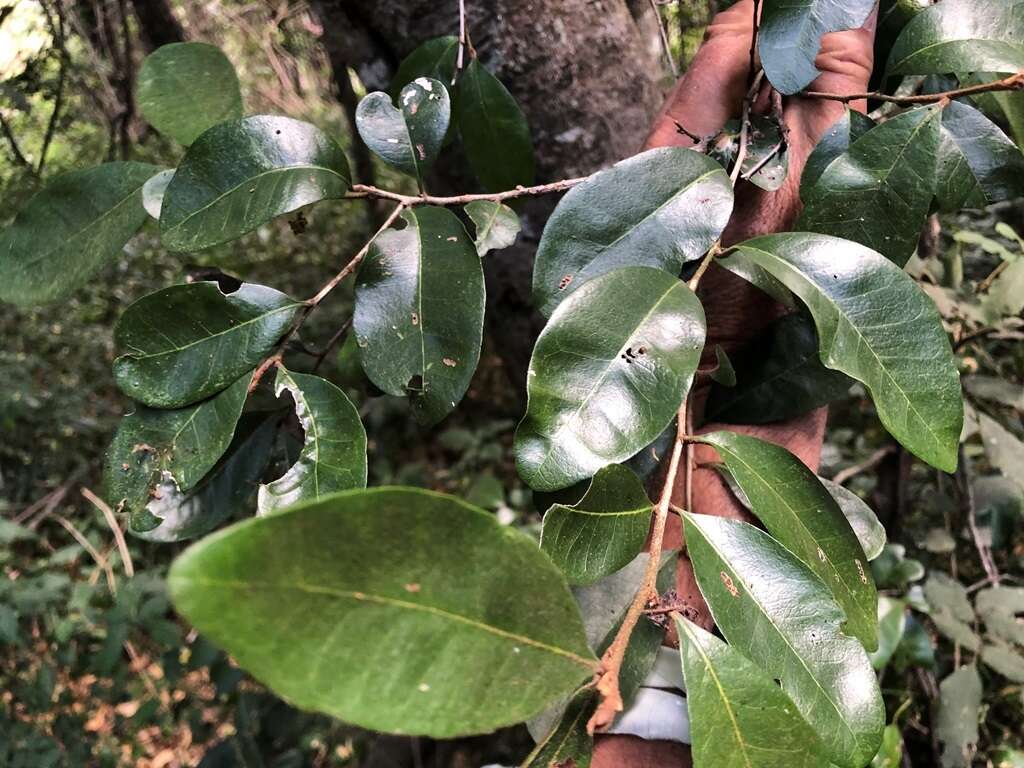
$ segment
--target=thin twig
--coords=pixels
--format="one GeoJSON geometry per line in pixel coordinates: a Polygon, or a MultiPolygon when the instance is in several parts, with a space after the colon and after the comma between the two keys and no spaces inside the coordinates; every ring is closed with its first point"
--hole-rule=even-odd
{"type": "Polygon", "coordinates": [[[967,519],[969,529],[983,567],[989,580],[993,585],[998,586],[1000,582],[1001,576],[993,558],[990,547],[983,542],[976,518],[976,506],[969,468],[965,452],[961,444],[958,455],[958,466],[956,474],[957,483],[961,501],[961,507],[967,519]]]}
{"type": "Polygon", "coordinates": [[[323,363],[327,356],[335,346],[345,335],[351,325],[351,319],[345,321],[342,325],[328,341],[323,350],[315,355],[316,359],[310,373],[315,373],[323,363]]]}
{"type": "Polygon", "coordinates": [[[730,177],[734,187],[742,171],[742,167],[749,153],[750,119],[751,112],[764,78],[764,70],[762,69],[756,74],[744,100],[738,151],[730,177]]]}
{"type": "Polygon", "coordinates": [[[835,484],[843,485],[852,478],[860,474],[873,468],[885,458],[896,450],[896,445],[890,444],[878,450],[866,459],[861,462],[836,473],[832,480],[835,484]]]}
{"type": "Polygon", "coordinates": [[[588,179],[590,176],[562,180],[551,183],[528,187],[519,186],[514,189],[496,193],[467,194],[456,196],[437,196],[425,194],[417,195],[407,195],[371,186],[356,184],[345,197],[349,199],[359,199],[370,198],[391,200],[403,204],[406,208],[420,205],[455,206],[477,201],[493,201],[498,202],[528,196],[536,196],[566,191],[588,179]]]}
{"type": "Polygon", "coordinates": [[[15,161],[34,175],[37,175],[36,169],[23,153],[10,126],[0,112],[0,129],[6,138],[15,161]]]}
{"type": "Polygon", "coordinates": [[[57,514],[52,516],[86,551],[93,559],[97,565],[104,573],[111,593],[116,595],[116,580],[109,562],[68,519],[61,515],[57,514]]]}
{"type": "Polygon", "coordinates": [[[668,62],[673,78],[678,80],[679,74],[678,67],[673,57],[664,20],[661,14],[656,0],[649,0],[651,8],[656,18],[660,34],[661,43],[665,57],[668,62]]]}
{"type": "Polygon", "coordinates": [[[922,104],[932,104],[963,97],[994,92],[1024,90],[1024,70],[1004,79],[933,94],[919,94],[903,96],[890,95],[878,92],[866,92],[846,95],[842,94],[811,91],[801,92],[802,97],[830,100],[848,103],[852,101],[869,99],[908,106],[922,104]]]}
{"type": "Polygon", "coordinates": [[[40,177],[44,168],[50,146],[55,134],[62,108],[68,62],[65,27],[64,13],[60,2],[56,2],[55,9],[57,20],[56,25],[47,13],[47,19],[59,51],[59,71],[53,109],[45,133],[35,174],[40,177]]]}
{"type": "Polygon", "coordinates": [[[126,575],[131,579],[134,575],[134,567],[123,532],[118,524],[113,511],[107,503],[86,487],[81,487],[81,495],[101,511],[114,536],[116,544],[122,560],[122,566],[126,575]]]}

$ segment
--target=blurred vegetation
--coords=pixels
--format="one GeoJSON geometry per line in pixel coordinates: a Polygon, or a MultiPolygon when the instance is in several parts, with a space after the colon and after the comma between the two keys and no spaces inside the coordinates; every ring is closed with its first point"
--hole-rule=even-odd
{"type": "MultiPolygon", "coordinates": [[[[161,580],[177,548],[130,540],[123,555],[101,511],[79,494],[80,487],[98,489],[103,452],[128,403],[112,382],[112,326],[125,307],[144,294],[215,268],[248,281],[267,283],[298,297],[309,294],[364,241],[373,222],[362,204],[342,201],[304,213],[309,224],[300,235],[282,220],[226,247],[184,257],[161,250],[152,223],[131,243],[120,263],[62,305],[23,311],[0,305],[0,367],[6,380],[0,396],[0,659],[0,765],[21,768],[76,766],[468,766],[514,762],[530,744],[523,728],[449,745],[375,736],[324,718],[299,713],[246,678],[224,655],[179,623],[170,612],[161,580]]],[[[969,523],[975,517],[1001,576],[1011,585],[1024,578],[1024,455],[996,460],[977,429],[965,431],[963,472],[953,479],[911,460],[881,429],[869,400],[856,390],[832,408],[822,476],[837,476],[878,509],[893,544],[875,567],[886,595],[913,608],[881,680],[913,765],[939,764],[936,715],[939,680],[975,655],[941,631],[922,585],[930,574],[943,573],[978,592],[987,578],[969,523]],[[1001,496],[991,479],[1008,475],[1013,479],[1001,496]]],[[[0,112],[25,161],[17,160],[8,142],[0,142],[0,224],[7,222],[41,182],[65,170],[123,157],[174,166],[181,150],[133,119],[124,144],[108,110],[119,103],[120,73],[74,29],[66,29],[66,52],[54,45],[54,26],[37,0],[0,0],[0,112]],[[41,175],[37,171],[58,90],[63,101],[41,175]]],[[[486,350],[466,403],[432,433],[413,426],[403,401],[376,394],[351,367],[350,346],[327,355],[323,373],[351,391],[370,434],[370,484],[401,483],[452,491],[496,512],[504,522],[534,529],[540,517],[514,471],[510,442],[519,411],[494,352],[486,350]]],[[[988,414],[1013,437],[1024,436],[1024,328],[1019,308],[996,308],[977,291],[994,270],[1021,257],[1024,207],[1009,204],[985,213],[942,220],[911,268],[928,284],[955,337],[972,409],[988,414]]],[[[239,70],[249,112],[281,112],[314,122],[350,148],[346,118],[331,91],[329,66],[318,45],[316,24],[303,3],[178,2],[190,38],[219,43],[239,70]]],[[[975,764],[1024,765],[1024,682],[980,664],[985,693],[975,764]]],[[[350,312],[350,296],[340,291],[304,330],[302,345],[289,350],[289,368],[309,367],[350,312]]],[[[707,22],[709,3],[666,4],[671,46],[685,63],[693,56],[707,22]]],[[[401,184],[378,167],[382,185],[401,184]]]]}

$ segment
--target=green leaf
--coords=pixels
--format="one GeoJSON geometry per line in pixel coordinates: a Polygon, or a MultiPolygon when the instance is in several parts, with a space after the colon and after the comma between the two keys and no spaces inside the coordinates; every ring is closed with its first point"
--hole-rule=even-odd
{"type": "Polygon", "coordinates": [[[889,725],[884,729],[882,743],[878,752],[870,764],[871,768],[900,768],[903,760],[903,740],[899,729],[894,725],[889,725]]]}
{"type": "Polygon", "coordinates": [[[935,609],[944,609],[960,621],[971,624],[975,619],[975,615],[965,587],[954,579],[941,572],[936,571],[931,573],[924,586],[924,594],[929,604],[935,609]]]}
{"type": "Polygon", "coordinates": [[[737,359],[736,387],[712,386],[706,407],[707,419],[725,423],[746,424],[771,423],[791,419],[846,396],[853,382],[849,377],[825,367],[820,360],[818,337],[811,319],[800,312],[782,317],[776,321],[750,346],[749,350],[737,359]]]}
{"type": "Polygon", "coordinates": [[[824,764],[823,745],[813,730],[801,716],[792,702],[771,677],[733,648],[688,620],[677,616],[675,622],[679,637],[690,722],[694,763],[705,768],[815,768],[824,764]]]}
{"type": "Polygon", "coordinates": [[[562,570],[570,584],[587,584],[592,583],[624,567],[640,552],[649,532],[653,506],[639,480],[632,471],[622,465],[612,465],[598,471],[582,500],[571,506],[556,504],[545,514],[541,536],[541,547],[562,570]]]}
{"type": "Polygon", "coordinates": [[[823,741],[830,761],[843,768],[860,768],[876,753],[883,729],[885,713],[875,675],[863,646],[854,638],[840,633],[839,626],[846,618],[822,582],[793,555],[767,534],[747,523],[686,513],[684,517],[685,537],[698,584],[715,621],[731,646],[764,669],[770,676],[781,681],[782,688],[823,741]]]}
{"type": "Polygon", "coordinates": [[[997,768],[1024,768],[1024,752],[1011,748],[1013,747],[1003,746],[991,753],[991,762],[997,768]]]}
{"type": "Polygon", "coordinates": [[[139,109],[143,116],[156,130],[186,146],[191,145],[200,134],[220,122],[242,118],[243,104],[237,73],[229,60],[217,46],[198,42],[184,42],[163,45],[144,59],[138,74],[136,96],[139,109]]]}
{"type": "Polygon", "coordinates": [[[404,87],[417,78],[424,77],[439,81],[450,91],[456,67],[459,39],[454,36],[444,36],[426,40],[402,60],[392,80],[389,92],[394,97],[398,97],[404,87]]]}
{"type": "Polygon", "coordinates": [[[159,496],[151,499],[145,507],[147,513],[138,515],[136,520],[149,530],[132,529],[132,533],[143,539],[158,542],[177,542],[205,535],[230,518],[251,514],[257,487],[270,458],[271,449],[278,427],[278,417],[265,418],[254,415],[247,426],[247,416],[242,417],[232,442],[217,465],[189,491],[181,492],[172,480],[161,482],[157,489],[159,496]],[[148,529],[155,522],[157,527],[148,529]]]}
{"type": "Polygon", "coordinates": [[[369,148],[388,164],[422,182],[440,152],[451,118],[451,103],[447,89],[441,81],[421,76],[401,89],[397,109],[389,95],[378,91],[369,94],[360,101],[356,113],[356,125],[360,136],[369,148]]]}
{"type": "Polygon", "coordinates": [[[802,192],[806,206],[795,229],[837,236],[871,247],[902,267],[914,252],[935,191],[936,163],[940,142],[941,107],[929,107],[907,111],[870,130],[850,145],[848,150],[830,163],[812,187],[802,192]]]}
{"type": "Polygon", "coordinates": [[[957,102],[950,102],[943,111],[937,173],[936,198],[941,211],[954,212],[964,208],[983,208],[991,204],[1024,196],[1024,156],[1016,145],[1002,131],[998,126],[973,107],[957,102]]]}
{"type": "Polygon", "coordinates": [[[835,482],[819,477],[820,482],[836,501],[855,533],[868,561],[872,561],[881,555],[886,543],[886,530],[874,512],[858,495],[835,482]]]}
{"type": "Polygon", "coordinates": [[[979,738],[978,727],[982,703],[982,684],[976,666],[972,665],[962,667],[943,680],[940,685],[940,695],[936,729],[936,735],[945,746],[942,757],[943,768],[965,767],[968,763],[965,758],[965,753],[972,751],[979,738]]]}
{"type": "Polygon", "coordinates": [[[1024,657],[1011,647],[1003,643],[995,642],[987,644],[981,649],[980,658],[989,667],[1012,682],[1024,683],[1024,657]]]}
{"type": "Polygon", "coordinates": [[[422,206],[403,212],[404,229],[390,229],[376,238],[359,270],[355,292],[354,328],[364,370],[373,383],[387,394],[410,396],[416,417],[424,424],[435,424],[453,410],[468,388],[480,356],[485,299],[484,277],[479,257],[461,222],[447,209],[422,206]]]}
{"type": "Polygon", "coordinates": [[[176,169],[166,169],[149,178],[142,187],[142,205],[151,218],[159,221],[163,198],[167,187],[176,169]]]}
{"type": "Polygon", "coordinates": [[[112,162],[84,170],[67,172],[56,177],[42,190],[32,197],[10,225],[0,233],[0,300],[22,306],[30,306],[63,298],[87,283],[96,272],[119,257],[125,245],[148,219],[142,203],[142,188],[146,181],[160,170],[157,166],[132,162],[112,162]]]}
{"type": "Polygon", "coordinates": [[[737,379],[735,370],[727,353],[721,345],[715,344],[716,368],[709,373],[709,377],[717,384],[724,387],[731,388],[737,386],[737,379]]]}
{"type": "Polygon", "coordinates": [[[1005,476],[1019,483],[1024,477],[1024,442],[997,421],[984,413],[978,412],[979,423],[982,440],[985,450],[991,464],[1005,476]]]}
{"type": "Polygon", "coordinates": [[[880,589],[904,589],[912,582],[920,580],[925,574],[924,566],[917,560],[910,558],[906,558],[906,551],[904,546],[899,544],[886,544],[877,558],[872,561],[872,572],[876,586],[880,589]]]}
{"type": "Polygon", "coordinates": [[[563,488],[596,473],[600,468],[626,460],[657,438],[675,415],[692,383],[705,337],[704,311],[696,297],[684,283],[666,272],[648,267],[626,267],[593,279],[559,306],[536,342],[528,373],[528,408],[514,438],[518,474],[535,490],[548,491],[563,488]]]}
{"type": "Polygon", "coordinates": [[[877,670],[884,668],[890,661],[903,638],[906,630],[908,617],[905,603],[901,600],[883,596],[878,600],[878,640],[876,650],[871,653],[872,666],[877,670]]]}
{"type": "Polygon", "coordinates": [[[801,196],[815,185],[827,168],[837,159],[847,152],[851,145],[877,125],[869,116],[847,107],[843,115],[818,142],[808,159],[801,178],[801,196]]]}
{"type": "Polygon", "coordinates": [[[964,387],[970,395],[978,399],[990,401],[1024,412],[1024,388],[1008,380],[993,376],[973,375],[963,380],[964,387]]]}
{"type": "MultiPolygon", "coordinates": [[[[762,189],[773,192],[781,188],[787,178],[789,166],[788,149],[777,123],[769,118],[753,115],[747,141],[747,149],[740,176],[762,189]]],[[[728,122],[716,138],[708,154],[727,169],[731,168],[739,152],[742,122],[736,120],[728,122]]]]}
{"type": "Polygon", "coordinates": [[[978,593],[976,600],[976,610],[985,623],[986,629],[990,635],[1008,643],[1015,643],[1024,647],[1024,617],[1017,618],[1019,614],[1024,614],[1024,588],[1017,588],[1001,586],[985,589],[978,593]]]}
{"type": "Polygon", "coordinates": [[[876,4],[873,0],[764,0],[759,37],[759,49],[762,65],[769,80],[776,89],[786,95],[796,94],[815,80],[820,73],[814,64],[821,47],[821,39],[826,33],[861,28],[876,4]]]}
{"type": "Polygon", "coordinates": [[[549,733],[540,740],[535,748],[521,764],[519,768],[548,768],[559,765],[567,765],[576,768],[590,768],[594,745],[593,738],[587,731],[587,724],[597,705],[599,696],[593,688],[587,688],[573,697],[560,718],[549,733]]]}
{"type": "Polygon", "coordinates": [[[304,431],[304,444],[297,460],[283,476],[259,489],[258,508],[259,514],[268,514],[300,502],[318,500],[333,492],[365,487],[367,474],[366,434],[355,407],[343,392],[330,382],[316,376],[291,372],[279,365],[275,385],[275,392],[279,398],[286,389],[291,394],[299,421],[304,431]]]}
{"type": "Polygon", "coordinates": [[[478,255],[482,257],[491,250],[501,250],[514,244],[521,229],[520,221],[515,211],[505,205],[495,201],[474,201],[467,204],[464,210],[475,226],[475,242],[478,255]]]}
{"type": "Polygon", "coordinates": [[[114,361],[114,374],[118,385],[124,393],[151,407],[175,408],[199,401],[223,389],[270,354],[279,340],[289,328],[302,305],[279,291],[257,284],[244,284],[236,291],[225,295],[215,282],[198,282],[169,287],[141,298],[126,309],[115,327],[115,344],[124,353],[114,361]]]}
{"type": "Polygon", "coordinates": [[[778,542],[795,555],[828,586],[833,596],[846,615],[845,632],[858,638],[869,651],[877,648],[877,595],[866,558],[853,529],[837,503],[811,470],[787,450],[777,445],[753,437],[723,431],[699,436],[699,441],[714,447],[750,503],[752,510],[778,542]]]}
{"type": "Polygon", "coordinates": [[[176,609],[259,680],[297,707],[329,714],[354,725],[380,731],[444,738],[486,732],[527,719],[555,698],[568,693],[593,674],[597,663],[587,646],[578,612],[560,573],[528,536],[498,524],[493,515],[446,496],[416,489],[382,488],[344,492],[281,514],[248,520],[204,539],[175,560],[167,580],[176,609]],[[395,546],[395,531],[401,531],[402,546],[395,546]]]}
{"type": "Polygon", "coordinates": [[[123,418],[107,454],[105,481],[108,499],[115,507],[129,514],[133,530],[155,529],[160,520],[144,511],[154,492],[164,485],[174,485],[178,493],[190,491],[213,468],[229,446],[246,397],[251,376],[245,375],[216,396],[190,407],[174,410],[156,410],[139,405],[137,410],[123,418]]]}
{"type": "Polygon", "coordinates": [[[990,534],[992,548],[997,549],[1013,548],[1015,540],[1015,532],[1024,519],[1024,487],[1019,480],[998,476],[979,477],[972,483],[974,493],[978,524],[990,534]]]}
{"type": "Polygon", "coordinates": [[[904,272],[877,253],[863,247],[826,236],[797,233],[761,237],[736,246],[740,253],[784,283],[806,304],[815,322],[821,344],[821,362],[865,384],[873,399],[880,418],[887,430],[915,455],[945,472],[955,470],[963,413],[959,376],[950,345],[935,305],[904,272]]]}
{"type": "Polygon", "coordinates": [[[467,159],[473,172],[487,191],[495,192],[513,189],[519,185],[528,186],[534,182],[534,152],[528,124],[524,115],[514,98],[500,81],[480,64],[476,58],[471,58],[458,79],[458,123],[467,159]]]}
{"type": "Polygon", "coordinates": [[[989,0],[982,4],[969,0],[944,0],[915,16],[907,25],[894,45],[887,64],[887,72],[891,75],[918,75],[984,71],[1015,72],[1024,68],[1024,6],[1017,0],[989,0]]]}
{"type": "Polygon", "coordinates": [[[728,176],[716,162],[693,150],[678,148],[657,148],[629,158],[577,185],[565,195],[547,223],[536,256],[533,279],[534,302],[543,314],[550,316],[558,304],[591,279],[624,266],[648,266],[661,268],[676,277],[685,263],[700,258],[720,236],[733,210],[733,192],[728,176]]]}
{"type": "Polygon", "coordinates": [[[160,223],[163,245],[173,251],[196,251],[235,239],[282,215],[319,201],[343,197],[350,188],[350,173],[344,152],[336,142],[313,125],[289,118],[273,116],[254,116],[215,125],[194,142],[185,154],[164,194],[160,223]]]}

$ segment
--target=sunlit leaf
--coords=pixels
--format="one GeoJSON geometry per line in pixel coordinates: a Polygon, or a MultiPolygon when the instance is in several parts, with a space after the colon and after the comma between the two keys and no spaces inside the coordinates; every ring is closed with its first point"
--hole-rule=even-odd
{"type": "Polygon", "coordinates": [[[142,205],[151,218],[159,221],[164,193],[176,169],[166,169],[156,174],[146,181],[142,188],[142,205]]]}
{"type": "Polygon", "coordinates": [[[519,218],[515,212],[506,205],[493,201],[472,201],[465,206],[466,213],[475,226],[475,241],[477,252],[481,257],[491,250],[501,250],[514,244],[521,228],[519,218]]]}

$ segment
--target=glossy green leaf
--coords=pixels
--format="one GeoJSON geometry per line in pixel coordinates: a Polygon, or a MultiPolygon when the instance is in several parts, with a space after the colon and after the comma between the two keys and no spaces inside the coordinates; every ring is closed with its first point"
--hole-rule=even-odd
{"type": "Polygon", "coordinates": [[[733,648],[690,621],[680,617],[675,619],[686,686],[694,764],[707,768],[816,768],[826,763],[821,741],[774,679],[733,648]]]}
{"type": "Polygon", "coordinates": [[[458,122],[466,157],[473,172],[487,191],[497,192],[531,185],[534,180],[534,152],[528,124],[522,110],[503,84],[474,58],[469,60],[458,79],[458,122]]]}
{"type": "Polygon", "coordinates": [[[877,595],[866,558],[854,531],[838,504],[814,474],[798,458],[782,447],[753,437],[723,431],[699,436],[699,441],[713,446],[750,503],[752,510],[778,542],[795,555],[828,586],[833,596],[847,616],[842,630],[860,640],[868,650],[875,650],[877,642],[877,595]]]}
{"type": "Polygon", "coordinates": [[[242,118],[243,104],[238,78],[233,65],[220,49],[213,45],[199,42],[183,42],[163,45],[145,58],[139,70],[136,87],[136,100],[143,117],[159,132],[187,146],[209,128],[223,121],[242,118]]]}
{"type": "Polygon", "coordinates": [[[818,235],[798,233],[764,236],[736,246],[742,255],[787,285],[806,304],[815,322],[821,344],[821,362],[865,384],[873,399],[881,421],[889,432],[915,455],[943,471],[954,471],[964,414],[959,377],[948,338],[934,304],[904,272],[877,253],[853,243],[818,235]]]}
{"type": "Polygon", "coordinates": [[[732,387],[712,386],[706,407],[707,419],[725,423],[746,424],[771,423],[791,419],[846,396],[853,383],[851,379],[840,372],[828,369],[821,362],[818,337],[811,319],[800,313],[783,316],[771,325],[736,361],[736,385],[732,387]]]}
{"type": "Polygon", "coordinates": [[[176,169],[166,169],[149,178],[142,187],[142,205],[151,218],[159,221],[164,193],[176,169]]]}
{"type": "Polygon", "coordinates": [[[934,195],[942,110],[938,106],[907,111],[877,126],[852,143],[847,151],[831,162],[814,185],[803,190],[805,209],[795,229],[837,236],[871,247],[902,267],[914,252],[934,195]]]}
{"type": "Polygon", "coordinates": [[[846,617],[830,596],[827,587],[801,562],[767,534],[744,522],[687,513],[684,517],[685,538],[698,583],[717,625],[733,647],[782,683],[782,688],[824,743],[828,758],[841,768],[860,768],[876,753],[884,725],[885,712],[874,672],[864,649],[856,639],[840,633],[839,627],[846,617]]]}
{"type": "Polygon", "coordinates": [[[350,189],[351,179],[345,154],[337,142],[311,124],[285,117],[263,115],[221,123],[208,130],[193,143],[182,160],[164,194],[160,223],[163,245],[173,251],[196,251],[235,239],[280,216],[321,200],[341,198],[350,189]]]}
{"type": "Polygon", "coordinates": [[[248,520],[202,540],[174,561],[167,584],[176,607],[198,630],[230,653],[239,665],[293,704],[372,730],[443,738],[485,732],[526,719],[588,679],[596,668],[576,607],[560,573],[529,537],[499,524],[493,516],[451,497],[414,489],[382,488],[344,492],[279,514],[248,520]],[[401,546],[395,546],[395,531],[401,531],[401,546]]]}
{"type": "Polygon", "coordinates": [[[870,768],[899,768],[903,763],[903,741],[899,729],[894,725],[888,725],[884,730],[882,742],[878,752],[870,764],[870,768]]]}
{"type": "Polygon", "coordinates": [[[269,461],[274,438],[278,428],[279,418],[253,415],[248,425],[244,414],[236,430],[235,438],[215,467],[187,492],[180,491],[173,480],[163,480],[156,490],[157,494],[146,505],[145,512],[135,516],[135,521],[145,530],[131,529],[140,538],[157,542],[177,542],[205,535],[231,518],[251,515],[259,481],[269,461]]]}
{"type": "Polygon", "coordinates": [[[398,97],[404,87],[417,78],[424,77],[439,81],[450,91],[456,68],[459,40],[456,36],[444,36],[426,40],[402,60],[393,78],[389,91],[393,97],[398,97]]]}
{"type": "Polygon", "coordinates": [[[247,395],[250,378],[247,374],[216,396],[187,408],[172,410],[155,410],[141,405],[122,420],[107,454],[105,473],[106,496],[111,505],[130,515],[131,528],[140,531],[154,529],[161,519],[146,511],[146,506],[162,486],[175,486],[177,494],[189,491],[215,466],[230,444],[247,395]]]}
{"type": "Polygon", "coordinates": [[[722,346],[715,344],[716,368],[707,375],[717,384],[724,387],[729,388],[735,387],[737,384],[736,372],[728,355],[722,346]]]}
{"type": "Polygon", "coordinates": [[[901,600],[883,596],[878,600],[878,638],[877,647],[871,654],[872,666],[877,670],[884,668],[890,661],[903,638],[906,630],[908,616],[905,603],[901,600]]]}
{"type": "Polygon", "coordinates": [[[629,158],[579,184],[565,195],[546,225],[536,256],[533,279],[534,302],[542,313],[549,316],[560,303],[592,278],[624,266],[647,266],[660,268],[676,276],[686,262],[700,258],[720,236],[732,213],[733,191],[727,174],[716,162],[692,150],[679,148],[659,148],[629,158]]]}
{"type": "Polygon", "coordinates": [[[401,88],[397,108],[388,94],[377,91],[369,94],[360,101],[356,113],[356,124],[360,137],[373,152],[390,165],[422,182],[440,152],[451,118],[451,103],[447,88],[440,81],[425,77],[420,77],[401,88]]]}
{"type": "Polygon", "coordinates": [[[585,584],[592,583],[626,566],[642,549],[650,528],[653,506],[639,480],[632,471],[622,465],[613,465],[598,471],[582,500],[573,506],[555,505],[545,514],[541,536],[541,547],[562,570],[570,584],[585,584]]]}
{"type": "Polygon", "coordinates": [[[983,208],[991,204],[1024,196],[1024,154],[1002,131],[998,126],[973,107],[959,102],[950,102],[943,111],[938,162],[936,196],[940,211],[954,212],[963,208],[983,208]]]}
{"type": "Polygon", "coordinates": [[[401,214],[406,226],[399,230],[391,229],[376,237],[357,276],[353,324],[363,367],[370,380],[383,391],[398,396],[409,394],[417,418],[424,424],[435,424],[453,410],[467,390],[479,360],[485,300],[484,276],[478,255],[461,222],[450,211],[437,207],[418,207],[401,214]]]}
{"type": "Polygon", "coordinates": [[[887,536],[885,528],[871,508],[856,494],[835,482],[819,477],[820,482],[836,501],[855,533],[868,560],[873,561],[881,554],[886,543],[887,536]]]}
{"type": "Polygon", "coordinates": [[[125,245],[148,219],[142,203],[142,186],[161,169],[155,166],[132,162],[112,162],[84,170],[67,172],[56,177],[28,201],[9,226],[0,233],[0,301],[27,306],[53,301],[65,297],[89,281],[96,272],[119,257],[125,245]]]}
{"type": "Polygon", "coordinates": [[[255,284],[243,284],[236,292],[224,294],[215,282],[198,282],[169,287],[141,298],[126,309],[115,327],[115,343],[122,354],[114,361],[114,374],[118,385],[124,393],[152,407],[175,408],[199,401],[221,390],[267,357],[291,325],[302,304],[276,290],[255,284]]]}
{"type": "Polygon", "coordinates": [[[965,753],[977,744],[979,736],[978,728],[982,703],[982,682],[974,664],[959,668],[940,683],[940,694],[936,730],[937,737],[944,745],[942,760],[943,768],[965,767],[967,763],[965,753]]]}
{"type": "Polygon", "coordinates": [[[908,615],[904,636],[894,655],[891,663],[897,672],[902,672],[908,669],[919,667],[931,670],[936,668],[935,649],[930,632],[923,627],[913,616],[908,615]]]}
{"type": "Polygon", "coordinates": [[[367,474],[366,434],[356,408],[342,391],[328,381],[313,375],[295,373],[278,366],[275,389],[278,398],[287,390],[295,403],[295,411],[304,432],[304,444],[296,461],[283,476],[259,489],[258,508],[259,514],[267,514],[301,502],[318,500],[333,492],[365,487],[367,474]]]}
{"type": "Polygon", "coordinates": [[[463,208],[475,227],[475,243],[478,254],[482,257],[491,250],[501,250],[514,244],[521,229],[518,215],[510,207],[495,201],[472,201],[463,208]]]}
{"type": "Polygon", "coordinates": [[[821,39],[826,33],[859,28],[864,24],[875,5],[875,0],[764,0],[759,37],[759,49],[762,65],[769,80],[776,89],[787,95],[797,93],[811,83],[820,74],[815,64],[821,45],[821,39]]]}
{"type": "MultiPolygon", "coordinates": [[[[769,118],[755,115],[750,120],[751,127],[747,137],[747,148],[740,177],[767,191],[777,191],[784,183],[787,177],[789,166],[788,147],[783,138],[777,122],[769,118]]],[[[739,152],[742,123],[738,120],[728,121],[710,148],[709,155],[727,169],[731,169],[739,152]]]]}
{"type": "Polygon", "coordinates": [[[842,117],[822,136],[807,161],[801,179],[801,195],[814,186],[828,167],[837,159],[847,152],[852,144],[877,125],[870,117],[847,107],[842,117]]]}
{"type": "Polygon", "coordinates": [[[691,384],[705,339],[705,318],[700,302],[684,283],[666,272],[650,267],[626,267],[593,279],[559,306],[538,339],[528,371],[528,408],[514,439],[518,474],[535,490],[548,491],[566,487],[599,471],[602,467],[626,460],[657,438],[674,417],[691,384]]]}
{"type": "Polygon", "coordinates": [[[907,25],[894,45],[886,69],[890,75],[931,74],[984,71],[1015,72],[1024,68],[1024,6],[1017,0],[988,0],[980,4],[974,0],[944,0],[915,16],[907,25]]]}

